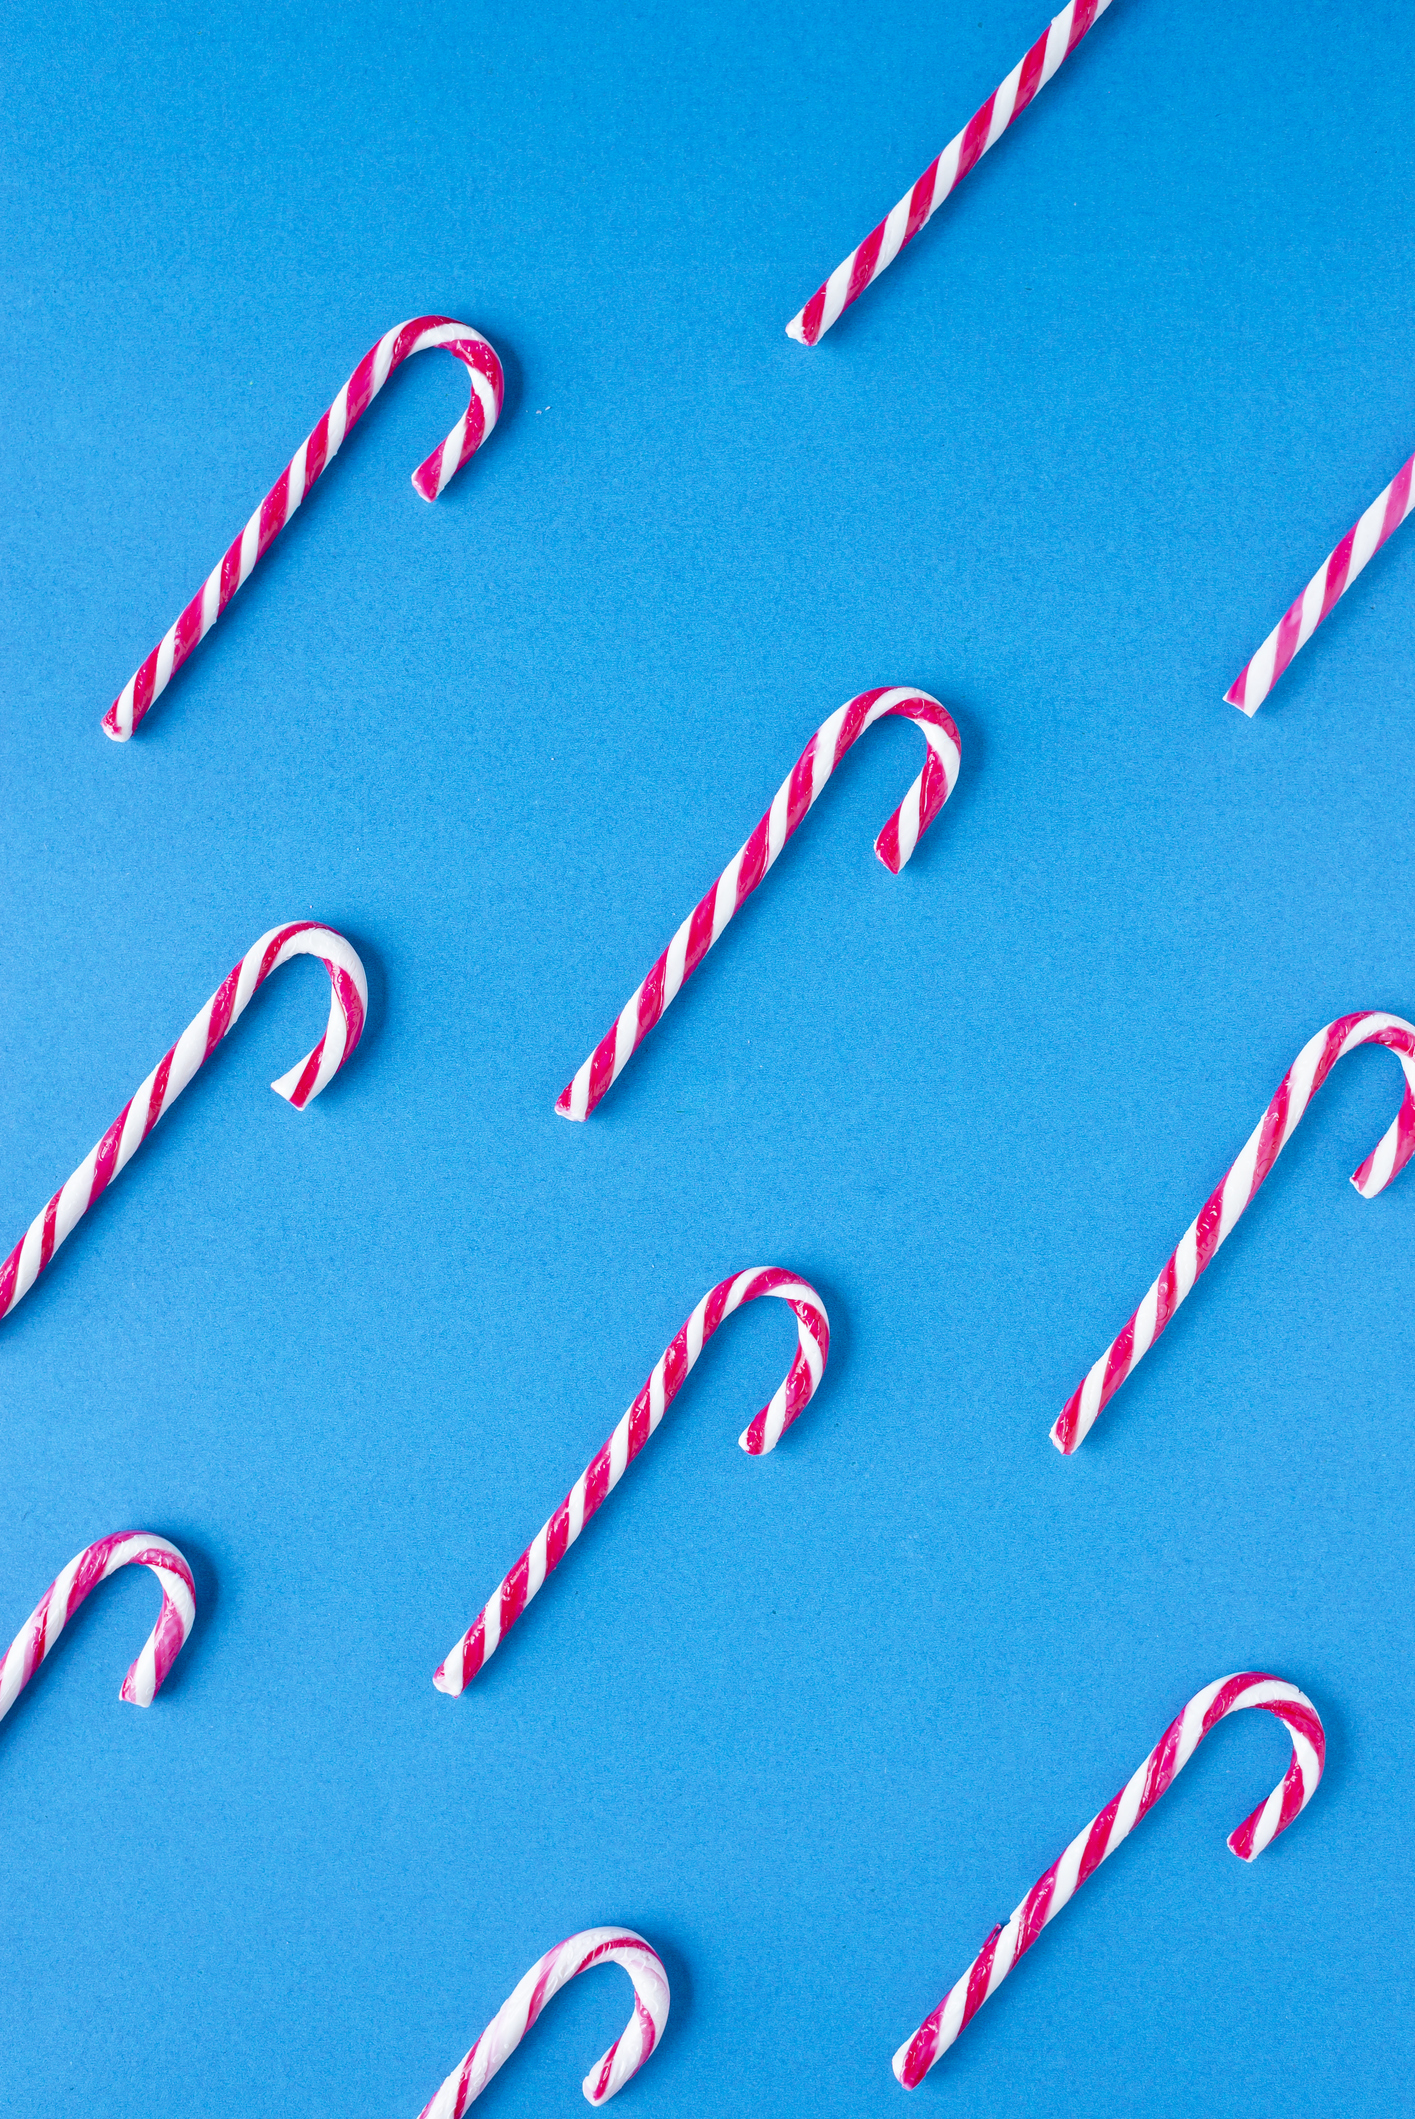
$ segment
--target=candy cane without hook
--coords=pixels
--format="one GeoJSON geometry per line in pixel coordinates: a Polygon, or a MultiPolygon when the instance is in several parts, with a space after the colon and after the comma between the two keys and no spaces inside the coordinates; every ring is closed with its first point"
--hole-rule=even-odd
{"type": "Polygon", "coordinates": [[[1252,718],[1294,657],[1415,504],[1415,459],[1413,455],[1343,538],[1225,694],[1225,699],[1252,718]]]}
{"type": "Polygon", "coordinates": [[[549,2000],[571,1979],[599,1964],[618,1964],[629,1974],[634,1988],[634,2012],[626,2029],[583,2080],[583,2094],[592,2105],[604,2105],[645,2063],[657,2047],[669,2014],[670,1996],[666,1971],[652,1945],[632,1930],[604,1927],[578,1933],[544,1955],[529,1971],[459,2065],[424,2108],[419,2119],[459,2119],[528,2033],[549,2000]]]}
{"type": "Polygon", "coordinates": [[[1350,1179],[1363,1198],[1372,1199],[1397,1175],[1415,1151],[1415,1026],[1394,1015],[1364,1012],[1340,1018],[1315,1035],[1299,1053],[1242,1152],[1191,1225],[1136,1312],[1091,1369],[1052,1426],[1051,1439],[1065,1455],[1075,1452],[1103,1408],[1163,1331],[1259,1189],[1316,1092],[1339,1057],[1365,1043],[1381,1044],[1396,1052],[1406,1080],[1398,1114],[1377,1147],[1350,1179]]]}
{"type": "Polygon", "coordinates": [[[948,711],[933,697],[908,687],[867,690],[844,704],[815,734],[747,842],[690,915],[621,1012],[613,1026],[561,1094],[555,1108],[560,1115],[577,1120],[587,1119],[734,915],[762,881],[848,751],[864,731],[886,715],[897,714],[917,722],[929,746],[924,768],[875,841],[875,852],[891,873],[898,874],[953,791],[960,763],[959,733],[948,711]]]}
{"type": "Polygon", "coordinates": [[[1008,76],[873,232],[842,262],[786,327],[787,336],[813,347],[838,318],[893,261],[1055,73],[1110,4],[1110,0],[1071,0],[1008,76]]]}
{"type": "Polygon", "coordinates": [[[5,1715],[53,1648],[68,1621],[98,1584],[126,1564],[143,1564],[152,1571],[163,1591],[157,1624],[125,1676],[119,1698],[146,1708],[151,1704],[183,1644],[195,1617],[194,1587],[189,1565],[176,1546],[147,1532],[128,1532],[111,1535],[85,1548],[52,1583],[10,1647],[0,1668],[0,1720],[5,1715]]]}
{"type": "Polygon", "coordinates": [[[366,355],[203,586],[115,700],[102,722],[106,733],[119,742],[129,738],[197,644],[205,637],[394,371],[413,354],[438,346],[455,355],[467,369],[472,387],[468,408],[444,441],[412,474],[413,485],[424,500],[435,501],[461,466],[494,430],[503,402],[503,373],[497,354],[482,336],[462,323],[438,316],[423,316],[393,327],[366,355]]]}
{"type": "Polygon", "coordinates": [[[914,2089],[1079,1887],[1134,1828],[1177,1776],[1208,1732],[1226,1715],[1247,1708],[1261,1708],[1281,1719],[1291,1736],[1294,1753],[1282,1782],[1227,1839],[1232,1853],[1251,1863],[1305,1809],[1321,1778],[1326,1750],[1323,1726],[1313,1704],[1294,1686],[1264,1673],[1244,1672],[1209,1685],[1189,1702],[1126,1785],[1074,1840],[1017,1907],[1006,1926],[995,1926],[977,1957],[927,2019],[894,2056],[893,2071],[905,2089],[914,2089]]]}
{"type": "Polygon", "coordinates": [[[448,1695],[458,1696],[490,1656],[641,1451],[694,1366],[702,1350],[724,1319],[747,1302],[770,1295],[788,1302],[798,1321],[798,1347],[784,1383],[739,1438],[740,1447],[754,1456],[769,1453],[811,1400],[823,1374],[829,1350],[829,1324],[822,1299],[808,1283],[779,1268],[751,1269],[718,1283],[700,1302],[658,1362],[651,1375],[599,1453],[435,1673],[434,1684],[448,1695]]]}
{"type": "Polygon", "coordinates": [[[317,1097],[358,1045],[365,1019],[368,986],[360,958],[343,936],[307,920],[272,929],[250,949],[132,1097],[99,1142],[42,1211],[0,1268],[0,1319],[17,1305],[87,1210],[95,1203],[245,1010],[257,990],[277,967],[300,954],[321,957],[331,980],[331,1008],[326,1030],[311,1053],[270,1086],[299,1111],[317,1097]]]}

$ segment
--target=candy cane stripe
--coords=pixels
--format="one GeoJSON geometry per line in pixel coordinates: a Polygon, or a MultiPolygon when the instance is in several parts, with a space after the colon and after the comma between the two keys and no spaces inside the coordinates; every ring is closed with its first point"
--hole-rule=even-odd
{"type": "Polygon", "coordinates": [[[875,851],[891,873],[898,874],[955,787],[960,760],[960,741],[952,717],[935,698],[908,687],[874,689],[856,696],[833,714],[811,739],[750,837],[682,925],[607,1033],[557,1099],[556,1110],[562,1116],[581,1121],[591,1114],[704,956],[768,872],[817,799],[841,760],[866,729],[886,715],[899,714],[919,725],[928,746],[924,768],[875,841],[875,851]]]}
{"type": "Polygon", "coordinates": [[[808,347],[814,345],[898,255],[1034,98],[1109,5],[1111,0],[1071,0],[1019,63],[873,232],[841,263],[786,327],[787,335],[808,347]]]}
{"type": "Polygon", "coordinates": [[[608,1927],[581,1932],[558,1945],[534,1965],[420,2115],[420,2119],[459,2119],[516,2049],[555,1994],[572,1979],[600,1964],[617,1964],[629,1974],[634,1990],[634,2010],[626,2029],[589,2072],[582,2085],[585,2097],[593,2106],[605,2103],[642,2067],[656,2049],[669,2014],[670,1996],[667,1976],[658,1954],[643,1937],[627,1929],[608,1927]]]}
{"type": "Polygon", "coordinates": [[[1052,1426],[1051,1440],[1067,1456],[1076,1450],[1107,1403],[1161,1333],[1257,1193],[1315,1093],[1338,1058],[1366,1043],[1377,1043],[1395,1051],[1406,1078],[1399,1113],[1376,1148],[1350,1180],[1364,1198],[1375,1198],[1415,1154],[1415,1026],[1394,1015],[1361,1012],[1338,1019],[1310,1039],[1286,1074],[1258,1126],[1216,1191],[1212,1194],[1132,1317],[1091,1369],[1052,1426]]]}
{"type": "Polygon", "coordinates": [[[1212,1684],[1191,1700],[1131,1778],[1035,1884],[1004,1927],[995,1927],[976,1958],[932,2013],[894,2056],[894,2073],[905,2089],[914,2089],[1084,1881],[1113,1853],[1172,1783],[1209,1731],[1228,1715],[1251,1707],[1269,1711],[1285,1724],[1293,1744],[1292,1759],[1279,1786],[1228,1837],[1229,1848],[1250,1863],[1301,1813],[1320,1783],[1325,1757],[1325,1734],[1315,1707],[1296,1687],[1264,1673],[1243,1672],[1212,1684]]]}
{"type": "Polygon", "coordinates": [[[298,1110],[304,1109],[323,1089],[359,1044],[367,1005],[367,982],[360,958],[344,937],[314,922],[302,921],[273,929],[255,943],[129,1101],[111,1127],[35,1220],[0,1268],[0,1320],[22,1299],[87,1210],[97,1201],[235,1023],[272,970],[297,955],[320,956],[332,982],[329,1025],[312,1052],[271,1086],[298,1110]]]}
{"type": "Polygon", "coordinates": [[[780,1268],[754,1268],[719,1283],[703,1298],[658,1361],[649,1378],[604,1446],[436,1671],[433,1684],[450,1696],[458,1696],[481,1668],[650,1438],[708,1342],[725,1318],[746,1303],[767,1295],[786,1301],[797,1318],[798,1346],[784,1383],[738,1438],[740,1446],[753,1456],[769,1453],[811,1400],[823,1375],[829,1351],[829,1325],[823,1301],[810,1285],[780,1268]]]}
{"type": "Polygon", "coordinates": [[[104,731],[117,741],[127,741],[195,647],[202,640],[336,454],[347,435],[399,365],[420,351],[439,346],[453,354],[468,369],[470,404],[445,441],[412,474],[413,485],[423,499],[435,501],[458,470],[492,432],[502,409],[504,384],[500,361],[490,344],[471,328],[440,316],[424,316],[392,328],[365,357],[198,592],[113,703],[103,720],[104,731]]]}
{"type": "Polygon", "coordinates": [[[1405,519],[1415,501],[1415,487],[1412,483],[1415,459],[1413,455],[1337,546],[1223,696],[1251,718],[1294,657],[1391,534],[1405,519]]]}

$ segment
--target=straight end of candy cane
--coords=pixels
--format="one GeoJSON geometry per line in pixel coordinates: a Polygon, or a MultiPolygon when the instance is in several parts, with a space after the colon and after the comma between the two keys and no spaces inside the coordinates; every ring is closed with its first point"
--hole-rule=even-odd
{"type": "Polygon", "coordinates": [[[1252,719],[1261,703],[1261,698],[1253,700],[1250,705],[1245,697],[1247,672],[1246,667],[1224,695],[1225,702],[1238,708],[1248,718],[1252,719]]]}
{"type": "Polygon", "coordinates": [[[461,1652],[454,1652],[454,1656],[449,1658],[439,1665],[433,1677],[433,1683],[436,1689],[450,1697],[458,1697],[464,1688],[461,1678],[461,1652]],[[454,1664],[453,1668],[449,1669],[449,1663],[454,1664]]]}
{"type": "Polygon", "coordinates": [[[1077,1449],[1082,1438],[1078,1431],[1079,1423],[1078,1392],[1054,1422],[1050,1431],[1050,1440],[1060,1453],[1069,1457],[1077,1449]]]}
{"type": "Polygon", "coordinates": [[[105,734],[112,740],[119,743],[127,742],[133,733],[131,726],[124,728],[121,723],[119,713],[121,701],[116,699],[103,718],[102,725],[105,734]]]}
{"type": "Polygon", "coordinates": [[[786,334],[790,339],[807,346],[815,342],[807,337],[804,320],[805,314],[804,310],[796,315],[785,327],[786,334]]]}
{"type": "Polygon", "coordinates": [[[576,1122],[582,1122],[588,1115],[587,1111],[576,1112],[573,1106],[574,1083],[570,1083],[560,1094],[555,1105],[556,1114],[576,1122]]]}

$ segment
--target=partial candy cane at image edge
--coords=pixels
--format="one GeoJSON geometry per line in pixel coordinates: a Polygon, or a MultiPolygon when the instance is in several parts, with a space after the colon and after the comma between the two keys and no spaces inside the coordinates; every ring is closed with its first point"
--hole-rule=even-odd
{"type": "Polygon", "coordinates": [[[1413,454],[1343,538],[1223,696],[1251,719],[1296,655],[1415,505],[1415,458],[1413,454]]]}
{"type": "Polygon", "coordinates": [[[1339,1058],[1368,1042],[1384,1046],[1396,1053],[1405,1077],[1400,1109],[1381,1141],[1350,1179],[1363,1198],[1372,1200],[1401,1171],[1415,1151],[1415,1026],[1401,1018],[1376,1011],[1340,1017],[1309,1040],[1293,1063],[1236,1162],[1196,1217],[1135,1313],[1094,1364],[1053,1425],[1050,1439],[1068,1457],[1080,1446],[1104,1407],[1166,1327],[1260,1188],[1314,1096],[1339,1058]]]}
{"type": "Polygon", "coordinates": [[[848,255],[785,328],[788,336],[809,347],[815,346],[838,319],[887,268],[1054,75],[1110,4],[1112,0],[1070,0],[1012,71],[879,225],[848,255]]]}
{"type": "Polygon", "coordinates": [[[0,1268],[0,1320],[18,1304],[90,1207],[94,1205],[231,1029],[270,974],[297,955],[315,955],[323,961],[331,983],[330,1015],[324,1034],[310,1053],[270,1086],[297,1110],[305,1110],[357,1049],[367,1010],[367,980],[359,955],[341,935],[314,922],[304,920],[270,930],[253,945],[126,1104],[106,1133],[33,1222],[0,1268]]]}
{"type": "Polygon", "coordinates": [[[421,2113],[420,2119],[460,2119],[528,2033],[551,1998],[572,1978],[600,1964],[616,1964],[629,1974],[634,1990],[634,2011],[625,2030],[583,2079],[582,2091],[589,2104],[599,2107],[613,2097],[656,2051],[669,2015],[670,1995],[666,1972],[656,1950],[634,1930],[603,1926],[573,1935],[539,1959],[421,2113]]]}
{"type": "Polygon", "coordinates": [[[52,1583],[12,1643],[0,1667],[0,1716],[2,1720],[58,1641],[70,1619],[97,1586],[122,1567],[135,1563],[148,1567],[162,1588],[162,1601],[157,1622],[122,1683],[120,1699],[145,1708],[150,1705],[171,1668],[195,1620],[195,1593],[190,1567],[181,1552],[166,1540],[146,1532],[123,1532],[99,1540],[79,1553],[52,1583]]]}

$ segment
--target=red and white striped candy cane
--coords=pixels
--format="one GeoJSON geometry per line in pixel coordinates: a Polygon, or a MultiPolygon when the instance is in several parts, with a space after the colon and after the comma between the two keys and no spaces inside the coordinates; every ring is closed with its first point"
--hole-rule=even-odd
{"type": "Polygon", "coordinates": [[[496,352],[480,334],[463,324],[438,316],[423,316],[392,327],[366,355],[202,587],[115,700],[102,722],[106,733],[116,741],[127,741],[197,644],[205,637],[394,371],[413,354],[438,346],[455,355],[468,370],[471,386],[469,406],[445,440],[412,474],[412,484],[424,500],[435,501],[461,466],[494,430],[503,402],[503,372],[496,352]]]}
{"type": "Polygon", "coordinates": [[[977,1957],[893,2060],[894,2073],[906,2090],[915,2088],[1079,1887],[1130,1833],[1177,1776],[1209,1731],[1228,1714],[1247,1708],[1264,1708],[1287,1725],[1294,1751],[1286,1774],[1270,1796],[1227,1838],[1229,1848],[1250,1863],[1302,1812],[1320,1783],[1325,1759],[1325,1732],[1314,1705],[1295,1686],[1264,1673],[1244,1672],[1213,1683],[1193,1698],[1124,1787],[1035,1884],[1004,1927],[995,1926],[977,1957]]]}
{"type": "Polygon", "coordinates": [[[898,874],[955,786],[960,760],[959,732],[947,710],[933,697],[909,687],[870,689],[847,702],[818,729],[749,839],[682,925],[608,1032],[557,1100],[556,1112],[575,1121],[587,1119],[742,904],[760,884],[813,805],[841,760],[866,729],[885,716],[897,713],[918,723],[929,747],[924,768],[875,841],[875,852],[891,873],[898,874]]]}
{"type": "Polygon", "coordinates": [[[1070,0],[1018,64],[874,231],[849,254],[786,327],[787,336],[813,347],[926,224],[950,194],[1046,84],[1108,6],[1111,0],[1070,0]]]}
{"type": "Polygon", "coordinates": [[[53,1648],[69,1619],[97,1585],[126,1564],[143,1564],[153,1572],[162,1590],[162,1603],[155,1627],[125,1676],[119,1698],[146,1708],[151,1704],[183,1644],[195,1617],[194,1587],[189,1565],[176,1546],[147,1532],[128,1532],[111,1535],[85,1548],[52,1583],[10,1647],[0,1668],[0,1720],[5,1715],[53,1648]]]}
{"type": "Polygon", "coordinates": [[[669,2014],[670,1994],[665,1968],[651,1945],[634,1931],[617,1927],[602,1927],[578,1933],[548,1952],[531,1968],[467,2054],[423,2110],[420,2119],[459,2119],[521,2042],[550,1999],[571,1979],[599,1964],[619,1964],[630,1976],[634,1989],[634,2012],[626,2029],[583,2080],[583,2094],[592,2105],[605,2104],[642,2067],[656,2049],[669,2014]]]}
{"type": "Polygon", "coordinates": [[[1252,717],[1295,656],[1415,504],[1415,459],[1413,455],[1350,529],[1224,695],[1226,701],[1252,717]]]}
{"type": "Polygon", "coordinates": [[[356,1048],[364,1026],[368,986],[360,958],[344,937],[310,920],[273,928],[254,944],[139,1088],[85,1160],[48,1203],[0,1268],[0,1319],[4,1319],[28,1291],[83,1215],[99,1198],[242,1014],[258,989],[277,967],[299,955],[314,954],[323,960],[333,988],[328,1027],[311,1053],[270,1086],[300,1111],[320,1093],[356,1048]]]}
{"type": "Polygon", "coordinates": [[[1103,1408],[1163,1331],[1263,1183],[1315,1093],[1339,1058],[1362,1044],[1377,1043],[1395,1051],[1406,1081],[1398,1114],[1373,1152],[1350,1179],[1363,1198],[1375,1198],[1415,1154],[1415,1025],[1386,1013],[1358,1013],[1339,1018],[1310,1039],[1293,1063],[1239,1157],[1204,1206],[1135,1313],[1090,1370],[1053,1425],[1050,1438],[1065,1455],[1075,1452],[1103,1408]]]}
{"type": "Polygon", "coordinates": [[[435,1686],[452,1697],[459,1695],[488,1659],[646,1444],[693,1368],[703,1348],[727,1316],[757,1297],[773,1296],[789,1303],[798,1321],[798,1347],[784,1382],[739,1438],[739,1446],[753,1456],[769,1453],[811,1400],[823,1374],[829,1351],[829,1323],[822,1299],[809,1284],[780,1268],[757,1268],[723,1280],[705,1295],[664,1353],[615,1430],[434,1675],[435,1686]]]}

